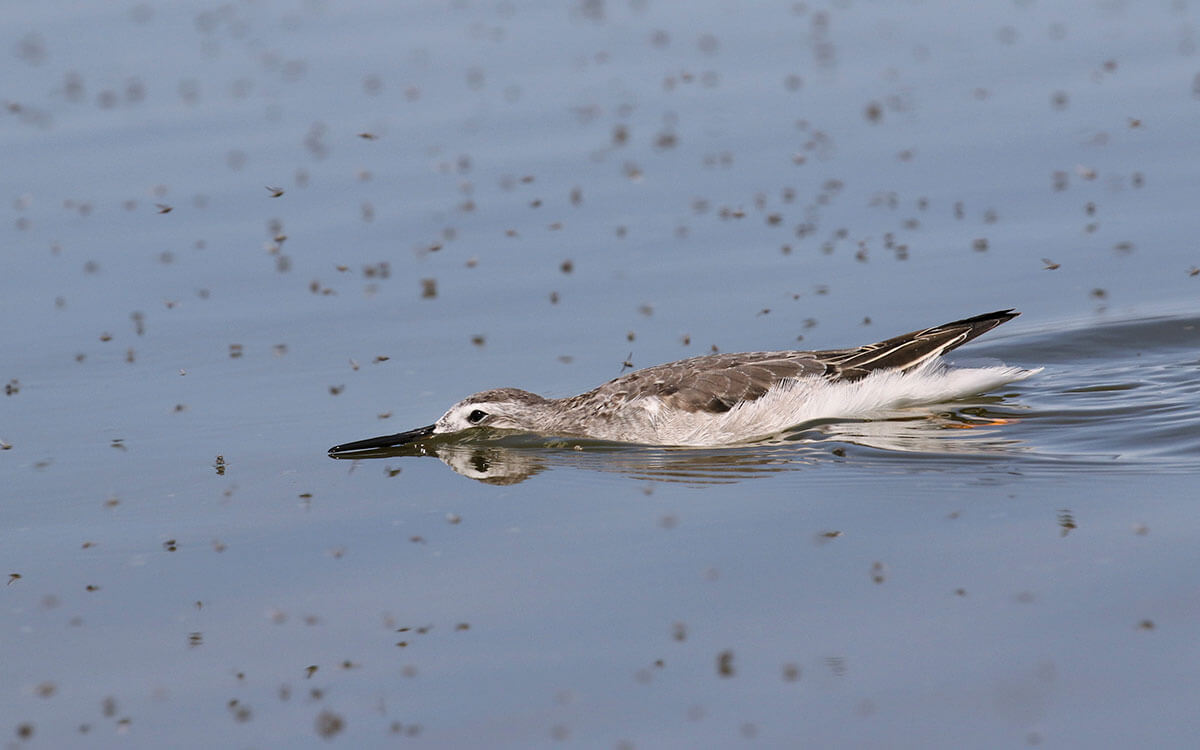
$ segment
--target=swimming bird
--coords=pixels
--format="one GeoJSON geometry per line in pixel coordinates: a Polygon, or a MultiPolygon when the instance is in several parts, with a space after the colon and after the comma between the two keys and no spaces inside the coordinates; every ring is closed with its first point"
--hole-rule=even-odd
{"type": "Polygon", "coordinates": [[[748,442],[815,420],[868,418],[908,406],[941,402],[980,393],[1026,377],[1037,371],[1011,367],[947,368],[941,356],[1020,314],[1010,309],[978,315],[855,348],[815,351],[778,351],[711,354],[659,365],[625,374],[583,394],[556,400],[515,388],[485,389],[458,402],[433,424],[399,433],[337,445],[329,449],[330,455],[398,446],[437,436],[487,428],[545,435],[669,446],[715,446],[748,442]]]}

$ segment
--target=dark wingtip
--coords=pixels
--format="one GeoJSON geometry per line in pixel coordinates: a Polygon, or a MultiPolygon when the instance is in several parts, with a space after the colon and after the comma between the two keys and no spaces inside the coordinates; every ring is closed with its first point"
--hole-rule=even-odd
{"type": "Polygon", "coordinates": [[[1020,312],[1012,308],[982,314],[945,324],[945,327],[953,326],[963,324],[977,323],[991,321],[996,321],[995,326],[1019,316],[1020,312]]]}
{"type": "Polygon", "coordinates": [[[949,323],[931,330],[960,328],[964,327],[968,328],[964,337],[945,350],[949,351],[982,335],[1000,325],[1018,316],[1020,313],[1012,308],[978,315],[949,323]]]}
{"type": "Polygon", "coordinates": [[[1021,313],[1011,308],[982,314],[950,322],[927,330],[931,332],[946,329],[960,328],[965,327],[969,329],[966,337],[950,348],[956,348],[962,344],[975,338],[1018,316],[1021,313]]]}
{"type": "Polygon", "coordinates": [[[998,310],[994,312],[986,312],[979,316],[957,320],[953,323],[949,323],[930,330],[966,328],[965,335],[944,350],[943,354],[953,349],[957,349],[967,342],[979,337],[997,326],[1008,322],[1020,314],[1010,306],[1007,310],[998,310]]]}

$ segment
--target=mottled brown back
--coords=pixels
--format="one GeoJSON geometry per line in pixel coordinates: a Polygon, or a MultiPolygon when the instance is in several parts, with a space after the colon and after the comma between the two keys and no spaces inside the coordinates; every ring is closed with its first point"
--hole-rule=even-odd
{"type": "Polygon", "coordinates": [[[782,381],[791,378],[820,375],[835,381],[856,381],[876,370],[889,369],[908,370],[949,351],[1015,317],[1018,313],[1006,309],[909,333],[880,342],[852,349],[817,351],[786,351],[718,354],[693,358],[647,368],[617,378],[591,392],[574,398],[598,402],[621,402],[631,397],[656,396],[672,408],[713,413],[727,412],[740,402],[757,400],[782,381]]]}

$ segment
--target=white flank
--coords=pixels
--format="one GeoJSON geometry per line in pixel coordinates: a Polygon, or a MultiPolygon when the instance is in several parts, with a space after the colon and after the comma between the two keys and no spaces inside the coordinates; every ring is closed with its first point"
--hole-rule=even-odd
{"type": "Polygon", "coordinates": [[[856,382],[829,382],[821,378],[805,378],[787,381],[755,401],[741,403],[723,414],[700,413],[696,414],[660,408],[657,399],[646,399],[641,405],[653,415],[660,445],[707,446],[739,443],[774,434],[805,423],[835,419],[865,419],[882,417],[903,408],[951,401],[986,392],[1009,383],[1022,380],[1040,371],[1012,367],[950,368],[935,360],[907,372],[877,371],[856,382]]]}

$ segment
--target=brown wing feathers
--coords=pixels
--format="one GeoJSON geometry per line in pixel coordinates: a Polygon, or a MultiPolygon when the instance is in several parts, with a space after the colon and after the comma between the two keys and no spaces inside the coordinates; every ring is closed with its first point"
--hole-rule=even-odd
{"type": "Polygon", "coordinates": [[[965,319],[906,334],[853,350],[830,352],[828,357],[817,354],[827,365],[827,374],[835,380],[856,380],[877,369],[893,369],[906,370],[918,366],[929,359],[946,353],[1019,315],[1012,310],[1002,310],[965,319]]]}
{"type": "Polygon", "coordinates": [[[767,393],[770,388],[785,379],[819,371],[812,359],[774,359],[754,362],[741,360],[735,355],[729,355],[728,365],[720,369],[699,368],[682,373],[676,382],[664,383],[662,389],[671,405],[690,410],[699,410],[714,413],[729,411],[739,402],[756,400],[767,393]]]}
{"type": "MultiPolygon", "coordinates": [[[[824,374],[832,380],[857,380],[878,369],[908,370],[960,346],[1019,314],[1011,310],[1001,310],[917,331],[876,343],[852,349],[811,352],[768,352],[712,355],[653,367],[618,378],[602,387],[613,390],[612,396],[628,397],[633,392],[657,396],[674,408],[713,413],[726,412],[739,403],[758,399],[780,382],[789,378],[824,374]]],[[[597,392],[582,395],[588,398],[597,392]]]]}

